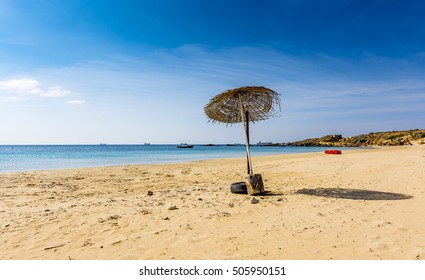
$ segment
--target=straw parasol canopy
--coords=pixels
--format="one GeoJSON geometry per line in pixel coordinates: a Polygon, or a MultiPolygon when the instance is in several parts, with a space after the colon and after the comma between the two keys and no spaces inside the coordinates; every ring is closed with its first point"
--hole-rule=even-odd
{"type": "Polygon", "coordinates": [[[209,119],[209,121],[230,124],[244,122],[247,159],[248,173],[249,175],[253,174],[249,145],[249,121],[254,122],[267,119],[276,114],[276,109],[281,110],[281,102],[279,96],[279,94],[272,90],[262,86],[249,86],[228,90],[213,97],[210,101],[204,108],[205,113],[209,119]]]}
{"type": "Polygon", "coordinates": [[[281,104],[279,94],[272,90],[262,86],[247,86],[234,89],[228,90],[219,94],[212,98],[208,104],[204,108],[205,113],[211,122],[219,122],[229,124],[244,122],[244,116],[240,111],[249,112],[249,121],[254,122],[267,119],[275,115],[277,109],[281,110],[281,104]]]}

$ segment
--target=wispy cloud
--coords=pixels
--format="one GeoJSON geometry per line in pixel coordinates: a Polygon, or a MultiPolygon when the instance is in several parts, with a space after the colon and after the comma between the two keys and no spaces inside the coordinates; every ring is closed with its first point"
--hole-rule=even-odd
{"type": "Polygon", "coordinates": [[[6,80],[0,81],[0,97],[2,97],[0,100],[13,102],[29,100],[31,98],[37,97],[54,98],[68,96],[71,92],[71,91],[63,89],[60,85],[55,85],[47,87],[43,87],[41,83],[37,80],[30,78],[22,78],[20,79],[16,79],[6,80]]]}
{"type": "MultiPolygon", "coordinates": [[[[121,132],[122,142],[135,142],[148,136],[151,142],[170,143],[169,134],[165,135],[162,131],[175,131],[175,137],[183,137],[182,141],[210,142],[213,138],[217,142],[235,141],[232,134],[219,125],[213,126],[208,124],[203,112],[203,107],[215,94],[231,88],[248,85],[261,85],[272,88],[281,94],[283,104],[282,117],[264,122],[258,125],[272,137],[269,141],[295,140],[328,133],[354,134],[377,130],[390,130],[423,127],[420,116],[425,112],[425,83],[419,74],[423,70],[415,59],[406,60],[375,58],[368,56],[365,60],[353,61],[321,55],[306,57],[289,56],[273,49],[244,47],[215,50],[210,50],[197,46],[187,46],[182,48],[157,50],[140,56],[113,56],[103,61],[87,61],[61,68],[45,68],[36,70],[32,75],[39,78],[2,81],[0,88],[0,96],[8,97],[8,102],[16,102],[29,97],[43,99],[50,97],[62,98],[67,106],[63,111],[72,110],[72,106],[81,106],[80,116],[86,117],[79,125],[94,123],[98,129],[104,129],[103,133],[112,139],[117,138],[110,128],[99,128],[97,116],[102,116],[102,123],[109,123],[121,132]],[[90,106],[83,106],[86,98],[90,98],[90,106]],[[40,81],[44,81],[49,86],[43,86],[40,81]],[[142,128],[139,120],[144,120],[142,128]]],[[[253,138],[254,141],[266,140],[253,138]]]]}
{"type": "Polygon", "coordinates": [[[34,43],[29,37],[25,36],[15,36],[13,37],[9,37],[0,39],[0,42],[5,44],[23,46],[33,46],[34,44],[34,43]]]}
{"type": "Polygon", "coordinates": [[[67,90],[65,90],[60,86],[51,86],[44,92],[40,94],[40,96],[45,97],[63,97],[69,95],[71,92],[67,90]]]}
{"type": "Polygon", "coordinates": [[[335,114],[345,114],[343,108],[349,107],[351,112],[361,107],[363,114],[366,107],[372,112],[385,104],[398,104],[399,110],[408,110],[410,102],[417,101],[423,105],[425,84],[417,74],[423,70],[415,57],[405,60],[367,56],[363,60],[355,61],[321,55],[305,57],[296,57],[268,48],[239,47],[211,51],[200,46],[183,46],[176,49],[162,49],[147,53],[143,56],[116,56],[107,61],[99,61],[85,62],[62,69],[48,70],[38,74],[65,82],[74,81],[72,87],[88,95],[93,95],[94,99],[101,96],[107,100],[119,100],[135,98],[163,106],[167,104],[189,102],[198,106],[206,102],[215,94],[230,88],[248,85],[263,85],[272,88],[282,94],[283,107],[286,112],[301,112],[311,114],[326,110],[335,114]]]}
{"type": "Polygon", "coordinates": [[[69,100],[65,102],[66,104],[75,105],[81,105],[86,103],[86,101],[84,100],[69,100]]]}

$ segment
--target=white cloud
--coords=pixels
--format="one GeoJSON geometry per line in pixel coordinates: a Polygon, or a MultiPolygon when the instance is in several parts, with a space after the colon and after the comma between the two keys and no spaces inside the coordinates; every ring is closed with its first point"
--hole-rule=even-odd
{"type": "Polygon", "coordinates": [[[45,97],[52,98],[63,97],[72,93],[68,90],[64,90],[61,86],[57,85],[51,86],[46,89],[42,87],[40,82],[34,79],[28,78],[18,79],[6,80],[0,81],[0,96],[4,96],[1,100],[5,102],[9,101],[10,102],[24,101],[29,99],[31,97],[45,97]]]}
{"type": "Polygon", "coordinates": [[[40,96],[47,97],[61,97],[69,95],[72,92],[65,90],[63,90],[61,86],[51,86],[53,87],[49,87],[47,91],[40,94],[40,96]]]}
{"type": "Polygon", "coordinates": [[[20,102],[24,100],[22,97],[16,96],[7,96],[9,97],[1,98],[0,97],[0,102],[6,102],[11,103],[16,102],[20,102]]]}
{"type": "Polygon", "coordinates": [[[87,102],[84,100],[70,100],[66,101],[66,104],[75,105],[79,105],[84,104],[87,102]]]}
{"type": "Polygon", "coordinates": [[[4,81],[0,81],[0,91],[13,92],[19,94],[39,94],[43,91],[40,88],[40,84],[37,80],[24,78],[22,79],[10,80],[4,81]]]}

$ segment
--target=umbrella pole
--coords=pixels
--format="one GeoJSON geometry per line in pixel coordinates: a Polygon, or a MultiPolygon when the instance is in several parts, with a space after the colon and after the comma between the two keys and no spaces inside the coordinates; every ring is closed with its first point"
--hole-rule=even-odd
{"type": "Polygon", "coordinates": [[[249,175],[253,174],[252,167],[251,157],[250,155],[249,136],[249,113],[248,111],[244,112],[244,109],[242,101],[240,94],[239,97],[241,116],[244,124],[245,136],[246,144],[247,164],[247,174],[249,175]]]}
{"type": "Polygon", "coordinates": [[[247,151],[247,174],[253,174],[252,167],[251,159],[250,154],[250,147],[249,130],[249,113],[247,110],[245,113],[245,131],[246,135],[247,151]]]}

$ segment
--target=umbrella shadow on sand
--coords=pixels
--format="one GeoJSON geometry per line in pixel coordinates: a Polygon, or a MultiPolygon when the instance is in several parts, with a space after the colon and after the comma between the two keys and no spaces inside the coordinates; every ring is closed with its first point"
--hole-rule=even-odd
{"type": "Polygon", "coordinates": [[[385,192],[366,190],[355,189],[337,188],[319,188],[311,189],[303,188],[305,189],[298,190],[294,193],[299,194],[324,197],[333,198],[337,198],[357,200],[399,200],[412,199],[413,196],[402,194],[397,193],[385,192]]]}

